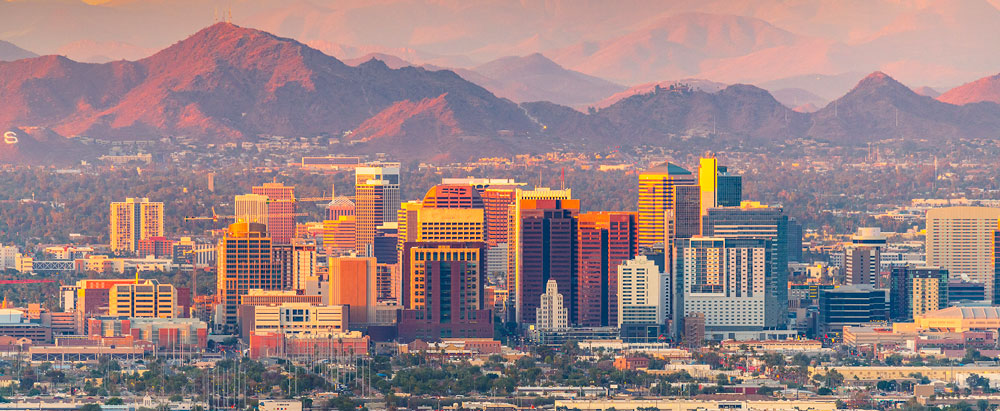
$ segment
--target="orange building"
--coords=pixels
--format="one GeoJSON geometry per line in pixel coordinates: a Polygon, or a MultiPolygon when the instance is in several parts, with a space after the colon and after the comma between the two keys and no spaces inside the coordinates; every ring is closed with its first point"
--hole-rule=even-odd
{"type": "Polygon", "coordinates": [[[623,356],[615,358],[614,367],[619,370],[634,370],[642,368],[648,368],[650,363],[649,358],[637,356],[623,356]]]}
{"type": "Polygon", "coordinates": [[[350,324],[366,324],[375,321],[375,310],[378,299],[376,283],[377,278],[376,274],[377,260],[373,257],[342,257],[330,259],[329,266],[330,277],[329,284],[329,304],[334,305],[350,305],[350,324]]]}
{"type": "Polygon", "coordinates": [[[324,250],[327,255],[337,255],[341,252],[345,251],[354,250],[355,245],[356,225],[356,217],[353,215],[343,215],[334,220],[327,220],[323,222],[323,244],[324,250]]]}

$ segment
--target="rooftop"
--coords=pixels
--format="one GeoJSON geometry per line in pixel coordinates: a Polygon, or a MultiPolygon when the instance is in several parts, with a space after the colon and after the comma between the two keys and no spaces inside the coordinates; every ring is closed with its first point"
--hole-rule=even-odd
{"type": "Polygon", "coordinates": [[[944,309],[928,312],[924,314],[924,318],[951,318],[974,319],[1000,319],[1000,306],[992,306],[988,307],[951,307],[944,309]]]}
{"type": "Polygon", "coordinates": [[[663,162],[665,163],[651,167],[643,173],[663,173],[673,175],[691,175],[692,173],[688,170],[682,167],[670,162],[663,162]]]}

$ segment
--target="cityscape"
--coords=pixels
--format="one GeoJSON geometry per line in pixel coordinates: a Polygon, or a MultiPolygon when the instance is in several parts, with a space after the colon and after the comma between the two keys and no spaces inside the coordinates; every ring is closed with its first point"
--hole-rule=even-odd
{"type": "Polygon", "coordinates": [[[1000,102],[994,41],[976,42],[972,37],[1000,35],[1000,2],[845,1],[563,2],[303,1],[290,5],[268,0],[217,1],[9,0],[0,9],[0,230],[0,410],[732,411],[830,411],[839,410],[988,411],[1000,409],[1000,102]]]}

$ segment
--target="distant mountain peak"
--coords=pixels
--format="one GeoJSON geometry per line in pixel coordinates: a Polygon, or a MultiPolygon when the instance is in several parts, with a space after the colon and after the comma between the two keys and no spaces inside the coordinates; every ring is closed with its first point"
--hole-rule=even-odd
{"type": "Polygon", "coordinates": [[[984,77],[949,90],[937,97],[938,100],[947,103],[958,105],[981,102],[991,102],[1000,104],[1000,73],[995,75],[984,77]]]}
{"type": "Polygon", "coordinates": [[[6,41],[0,40],[0,61],[13,61],[26,58],[37,57],[37,54],[19,47],[12,43],[6,41]]]}
{"type": "Polygon", "coordinates": [[[869,94],[873,93],[882,94],[887,90],[891,90],[894,94],[917,95],[913,91],[884,72],[879,71],[875,71],[859,81],[855,87],[849,92],[843,98],[859,94],[869,94]]]}

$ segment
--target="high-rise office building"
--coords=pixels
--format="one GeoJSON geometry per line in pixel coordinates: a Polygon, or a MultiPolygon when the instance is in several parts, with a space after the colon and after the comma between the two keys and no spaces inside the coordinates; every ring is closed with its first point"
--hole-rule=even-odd
{"type": "Polygon", "coordinates": [[[674,239],[691,237],[700,233],[700,200],[701,194],[695,178],[691,172],[673,163],[664,163],[640,173],[638,200],[639,245],[645,247],[660,243],[673,242],[674,239]]]}
{"type": "Polygon", "coordinates": [[[704,216],[709,208],[720,207],[735,207],[740,205],[742,201],[742,176],[730,174],[727,167],[718,165],[718,160],[714,157],[700,158],[698,173],[698,184],[700,188],[700,203],[701,215],[704,216]]]}
{"type": "Polygon", "coordinates": [[[330,203],[327,204],[326,209],[327,215],[326,220],[336,220],[341,216],[351,216],[355,215],[355,203],[347,197],[341,196],[336,196],[335,192],[335,187],[331,187],[331,195],[332,199],[330,203]]]}
{"type": "Polygon", "coordinates": [[[792,262],[799,262],[803,261],[803,226],[794,218],[790,217],[788,222],[787,237],[787,261],[792,262]]]}
{"type": "Polygon", "coordinates": [[[980,303],[986,300],[985,295],[985,284],[964,281],[962,280],[950,279],[947,285],[948,304],[953,305],[965,303],[980,303]]]}
{"type": "Polygon", "coordinates": [[[377,263],[376,268],[376,292],[377,302],[392,302],[398,305],[400,297],[400,292],[402,285],[402,280],[401,273],[402,269],[399,264],[389,264],[377,263]]]}
{"type": "Polygon", "coordinates": [[[624,262],[617,267],[618,275],[617,293],[619,301],[618,305],[617,326],[622,328],[629,324],[650,325],[658,325],[665,324],[668,318],[670,289],[667,274],[661,272],[655,262],[643,256],[637,256],[632,259],[624,262]]]}
{"type": "Polygon", "coordinates": [[[415,241],[432,242],[454,242],[483,241],[485,236],[483,203],[479,194],[471,185],[442,185],[433,186],[426,194],[422,201],[402,203],[397,215],[396,230],[397,243],[401,256],[402,244],[415,241]]]}
{"type": "Polygon", "coordinates": [[[306,280],[315,276],[317,269],[317,259],[316,246],[311,240],[293,239],[290,244],[272,244],[272,266],[281,277],[282,289],[289,290],[306,290],[306,280]]]}
{"type": "Polygon", "coordinates": [[[264,195],[256,194],[235,195],[235,218],[234,222],[238,222],[257,223],[267,225],[268,221],[268,197],[264,195]]]}
{"type": "Polygon", "coordinates": [[[323,222],[323,245],[324,251],[327,256],[334,256],[348,253],[354,250],[356,243],[356,216],[350,215],[343,215],[334,220],[327,220],[323,222]]]}
{"type": "Polygon", "coordinates": [[[515,202],[517,195],[518,188],[499,188],[489,187],[484,190],[482,194],[485,215],[486,235],[487,241],[489,245],[494,246],[501,243],[508,243],[508,223],[511,206],[515,202]]]}
{"type": "Polygon", "coordinates": [[[546,291],[541,296],[540,306],[536,311],[536,329],[544,331],[551,330],[560,330],[568,327],[568,314],[564,304],[563,295],[559,293],[557,281],[550,279],[546,284],[546,291]]]}
{"type": "Polygon", "coordinates": [[[884,321],[888,319],[886,311],[887,290],[874,288],[869,285],[851,285],[830,289],[819,289],[818,300],[819,310],[818,331],[825,334],[840,333],[844,326],[856,326],[873,322],[884,321]]]}
{"type": "MultiPolygon", "coordinates": [[[[520,273],[521,255],[522,202],[526,200],[570,200],[572,196],[571,189],[552,190],[548,188],[540,187],[533,190],[526,190],[518,189],[515,193],[515,201],[510,204],[508,213],[507,256],[507,274],[506,289],[508,298],[505,309],[506,319],[510,321],[516,321],[517,297],[518,293],[517,289],[520,273]]],[[[566,290],[567,285],[559,283],[560,289],[566,290]]],[[[578,199],[576,205],[577,210],[579,206],[578,199]]]]}
{"type": "Polygon", "coordinates": [[[398,254],[397,249],[399,239],[398,234],[398,222],[389,222],[381,225],[377,228],[376,235],[373,240],[373,244],[372,248],[373,254],[372,256],[376,258],[379,264],[396,265],[398,262],[398,254]]]}
{"type": "Polygon", "coordinates": [[[252,187],[252,194],[267,196],[267,230],[274,244],[287,244],[295,235],[295,224],[296,202],[294,194],[294,187],[274,182],[252,187]]]}
{"type": "Polygon", "coordinates": [[[145,198],[128,198],[123,202],[112,202],[110,206],[110,248],[112,252],[120,254],[133,254],[138,250],[139,240],[163,236],[163,221],[164,211],[162,202],[151,202],[145,198]]]}
{"type": "Polygon", "coordinates": [[[881,233],[880,228],[859,228],[857,233],[851,237],[851,243],[845,247],[845,275],[848,284],[867,284],[876,287],[884,286],[881,280],[881,252],[885,249],[887,242],[886,237],[881,233]]]}
{"type": "Polygon", "coordinates": [[[402,287],[402,298],[403,310],[398,313],[399,341],[411,341],[418,338],[431,341],[443,338],[489,338],[493,336],[493,316],[484,303],[485,263],[485,244],[481,242],[418,242],[404,243],[403,264],[405,271],[402,287]]]}
{"type": "Polygon", "coordinates": [[[378,299],[377,280],[376,270],[377,262],[374,257],[341,257],[329,259],[329,304],[334,305],[350,305],[350,324],[355,325],[369,324],[375,321],[376,312],[375,311],[378,299]]]}
{"type": "MultiPolygon", "coordinates": [[[[787,237],[788,218],[781,207],[768,206],[753,202],[745,202],[739,207],[722,207],[709,209],[703,220],[703,235],[728,239],[741,239],[745,238],[764,239],[770,243],[767,250],[771,254],[767,260],[771,265],[765,274],[763,287],[768,296],[766,303],[765,327],[772,328],[787,324],[787,303],[788,299],[787,276],[788,267],[787,258],[787,237]]],[[[711,321],[708,315],[709,326],[711,321]]]]}
{"type": "Polygon", "coordinates": [[[926,265],[948,270],[952,278],[963,279],[985,284],[987,296],[992,296],[994,291],[995,271],[993,256],[994,240],[994,231],[1000,218],[1000,208],[972,207],[949,207],[929,209],[926,214],[926,265]]]}
{"type": "Polygon", "coordinates": [[[579,215],[577,232],[576,313],[575,324],[587,327],[614,326],[618,325],[618,267],[621,263],[634,257],[638,251],[637,230],[637,215],[633,212],[590,212],[579,215]]]}
{"type": "Polygon", "coordinates": [[[161,284],[155,280],[143,280],[136,284],[118,284],[109,289],[109,315],[139,318],[173,318],[181,315],[177,302],[178,295],[177,290],[172,284],[161,284]]]}
{"type": "Polygon", "coordinates": [[[355,168],[355,188],[356,244],[355,248],[361,255],[367,255],[378,226],[386,222],[395,222],[397,218],[397,211],[400,207],[400,168],[398,163],[355,168]]]}
{"type": "Polygon", "coordinates": [[[520,200],[518,210],[520,220],[517,224],[516,245],[517,261],[516,270],[517,280],[514,288],[515,318],[518,323],[533,324],[541,295],[549,279],[555,279],[566,303],[570,318],[576,318],[576,262],[577,218],[579,211],[579,200],[520,200]]]}
{"type": "Polygon", "coordinates": [[[417,237],[418,213],[422,206],[422,201],[410,201],[400,204],[400,208],[397,212],[397,259],[402,262],[402,255],[403,245],[407,242],[417,241],[417,237]]]}
{"type": "Polygon", "coordinates": [[[246,294],[250,289],[271,290],[280,290],[282,286],[281,273],[272,266],[272,244],[264,224],[241,222],[231,224],[223,239],[219,241],[217,261],[217,291],[216,324],[231,332],[236,328],[239,297],[246,294]]]}
{"type": "Polygon", "coordinates": [[[680,286],[673,289],[674,310],[672,314],[675,322],[679,322],[682,318],[695,313],[704,314],[706,334],[727,338],[728,333],[758,331],[775,327],[781,320],[774,317],[784,312],[767,308],[769,301],[775,299],[774,292],[769,289],[769,279],[774,278],[772,260],[775,254],[771,249],[775,243],[765,238],[738,237],[734,238],[712,237],[695,237],[690,239],[679,240],[675,249],[674,284],[680,286]]]}

